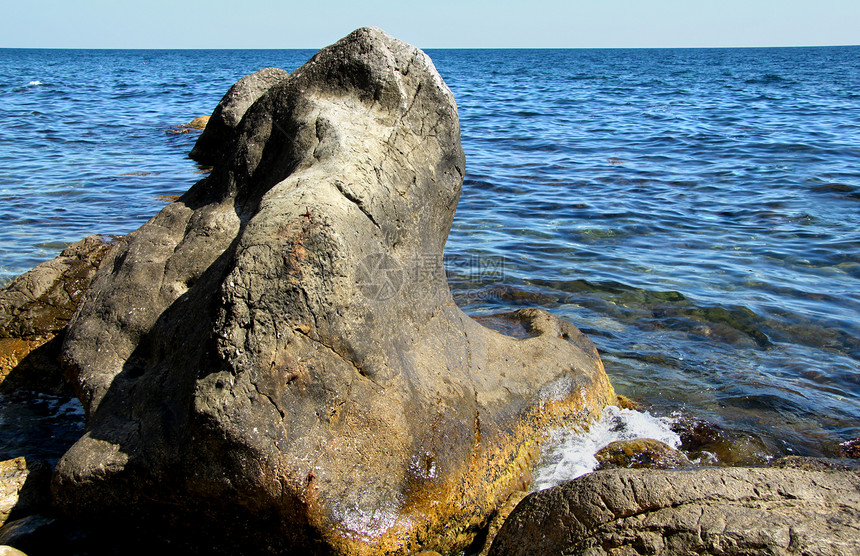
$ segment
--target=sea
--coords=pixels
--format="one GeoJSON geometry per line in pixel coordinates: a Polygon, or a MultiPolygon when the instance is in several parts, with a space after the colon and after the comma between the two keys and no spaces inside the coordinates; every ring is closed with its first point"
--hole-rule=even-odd
{"type": "MultiPolygon", "coordinates": [[[[572,321],[595,342],[616,391],[632,400],[636,409],[611,409],[587,431],[571,428],[555,430],[535,477],[539,486],[554,484],[594,468],[593,453],[609,440],[649,436],[687,450],[691,458],[705,464],[757,464],[786,455],[839,456],[841,443],[860,438],[860,47],[715,49],[427,50],[457,100],[467,165],[462,194],[446,248],[446,267],[456,302],[470,315],[484,315],[537,306],[572,321]]],[[[181,127],[194,118],[210,114],[226,90],[241,76],[271,65],[292,71],[311,58],[312,50],[0,50],[0,284],[57,255],[65,246],[90,234],[119,235],[133,231],[207,173],[187,156],[200,132],[181,127]]],[[[74,401],[43,396],[0,400],[0,460],[26,454],[55,460],[80,433],[84,417],[74,401]]]]}

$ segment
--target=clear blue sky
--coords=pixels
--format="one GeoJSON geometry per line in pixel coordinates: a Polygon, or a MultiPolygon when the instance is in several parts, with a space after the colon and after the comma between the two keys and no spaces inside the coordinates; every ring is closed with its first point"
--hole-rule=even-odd
{"type": "Polygon", "coordinates": [[[397,37],[423,48],[469,47],[647,47],[778,46],[860,44],[860,0],[432,0],[416,3],[405,0],[211,0],[12,0],[4,6],[0,30],[0,47],[142,48],[320,48],[365,25],[377,25],[397,37]]]}

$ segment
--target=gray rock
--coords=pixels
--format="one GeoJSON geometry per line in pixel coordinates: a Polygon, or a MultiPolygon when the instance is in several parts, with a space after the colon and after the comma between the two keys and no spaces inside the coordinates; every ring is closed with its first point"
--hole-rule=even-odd
{"type": "Polygon", "coordinates": [[[832,555],[860,554],[860,474],[855,470],[831,468],[826,466],[794,463],[783,468],[712,468],[667,470],[645,469],[615,469],[598,471],[563,485],[534,493],[522,501],[506,521],[492,545],[490,555],[542,554],[589,555],[614,554],[809,554],[832,555]]]}
{"type": "Polygon", "coordinates": [[[545,432],[563,420],[587,420],[616,398],[592,343],[572,325],[540,310],[523,310],[509,316],[530,332],[528,338],[516,339],[488,329],[463,314],[453,303],[441,259],[461,188],[464,164],[455,99],[424,53],[374,28],[363,28],[322,51],[292,75],[272,86],[242,117],[229,160],[122,242],[108,256],[69,329],[63,351],[89,416],[88,431],[57,465],[53,484],[56,504],[69,513],[96,518],[122,515],[176,524],[180,534],[197,530],[212,542],[249,551],[342,554],[407,554],[423,549],[447,553],[467,544],[509,494],[521,485],[545,432]]]}
{"type": "Polygon", "coordinates": [[[190,158],[204,165],[213,165],[225,162],[224,158],[230,154],[229,148],[231,139],[248,108],[268,90],[288,77],[289,73],[279,68],[269,67],[243,77],[232,86],[224,96],[204,125],[203,131],[189,154],[190,158]]]}

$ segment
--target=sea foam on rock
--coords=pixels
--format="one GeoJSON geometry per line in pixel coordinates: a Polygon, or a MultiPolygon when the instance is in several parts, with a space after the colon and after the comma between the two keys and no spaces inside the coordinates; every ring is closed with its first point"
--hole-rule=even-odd
{"type": "Polygon", "coordinates": [[[508,316],[530,331],[528,338],[512,338],[482,326],[455,307],[445,276],[442,253],[461,189],[464,167],[455,99],[424,53],[374,28],[363,28],[321,51],[289,77],[279,78],[248,108],[224,146],[225,155],[209,176],[118,244],[107,257],[69,327],[62,355],[88,414],[88,430],[58,463],[53,480],[54,501],[67,512],[88,519],[154,520],[160,525],[247,553],[298,550],[322,554],[407,554],[423,548],[449,552],[466,546],[509,494],[522,487],[546,432],[564,422],[587,422],[616,399],[594,346],[576,327],[540,310],[522,310],[508,316]]]}

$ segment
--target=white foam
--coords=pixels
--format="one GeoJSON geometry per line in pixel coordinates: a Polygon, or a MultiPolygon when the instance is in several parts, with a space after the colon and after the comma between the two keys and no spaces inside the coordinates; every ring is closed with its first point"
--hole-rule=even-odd
{"type": "Polygon", "coordinates": [[[43,85],[44,83],[41,82],[37,80],[33,80],[28,83],[28,85],[33,86],[43,85]]]}
{"type": "Polygon", "coordinates": [[[599,465],[594,454],[609,443],[620,440],[629,440],[639,438],[650,438],[658,440],[676,448],[680,445],[680,436],[669,428],[673,419],[666,417],[655,417],[649,413],[609,406],[605,408],[598,420],[591,424],[589,430],[584,432],[567,429],[560,429],[553,432],[545,447],[540,461],[534,473],[533,490],[540,490],[557,485],[593,471],[599,465]]]}

